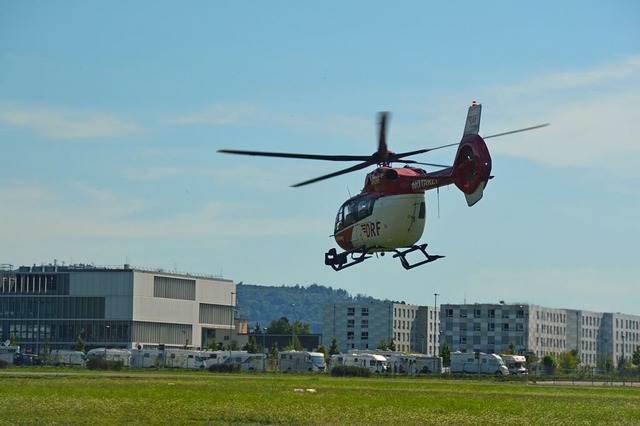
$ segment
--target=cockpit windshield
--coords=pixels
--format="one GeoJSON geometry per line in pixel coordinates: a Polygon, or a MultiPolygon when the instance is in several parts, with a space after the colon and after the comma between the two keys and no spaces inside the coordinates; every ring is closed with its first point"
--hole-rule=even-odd
{"type": "Polygon", "coordinates": [[[337,232],[352,225],[357,222],[371,215],[373,211],[373,207],[375,202],[375,198],[366,197],[349,200],[342,205],[337,213],[335,225],[335,232],[337,232]]]}

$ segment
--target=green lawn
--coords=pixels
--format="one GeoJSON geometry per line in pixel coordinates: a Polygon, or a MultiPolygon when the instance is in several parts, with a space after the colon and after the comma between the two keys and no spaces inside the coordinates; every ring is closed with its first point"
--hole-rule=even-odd
{"type": "Polygon", "coordinates": [[[83,424],[106,425],[129,424],[347,424],[429,424],[433,423],[463,425],[488,424],[532,424],[541,425],[592,424],[640,424],[640,388],[603,386],[557,386],[526,383],[467,380],[413,379],[380,377],[363,379],[337,378],[321,375],[258,374],[254,375],[216,375],[206,372],[190,374],[135,374],[130,371],[112,374],[52,375],[35,374],[26,377],[7,371],[0,372],[0,424],[83,424]]]}

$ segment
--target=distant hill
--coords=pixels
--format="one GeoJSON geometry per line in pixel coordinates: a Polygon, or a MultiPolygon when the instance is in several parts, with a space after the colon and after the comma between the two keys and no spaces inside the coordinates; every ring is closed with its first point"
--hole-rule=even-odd
{"type": "Polygon", "coordinates": [[[306,287],[298,285],[292,286],[266,286],[238,283],[236,287],[239,316],[249,321],[249,329],[253,330],[257,323],[262,327],[267,327],[274,320],[284,316],[291,320],[310,324],[311,332],[316,333],[322,333],[322,312],[324,304],[351,302],[349,301],[362,302],[379,301],[374,298],[360,294],[353,296],[343,289],[335,289],[315,284],[306,287]]]}

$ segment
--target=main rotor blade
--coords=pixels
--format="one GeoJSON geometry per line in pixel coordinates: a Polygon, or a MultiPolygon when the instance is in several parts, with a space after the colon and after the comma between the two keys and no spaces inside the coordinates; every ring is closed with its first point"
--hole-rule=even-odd
{"type": "Polygon", "coordinates": [[[531,127],[506,132],[492,135],[488,136],[484,136],[481,138],[486,139],[507,135],[522,132],[536,129],[548,126],[550,125],[550,123],[546,123],[544,124],[538,125],[531,127]]]}
{"type": "Polygon", "coordinates": [[[386,141],[386,125],[387,117],[389,113],[387,112],[380,112],[379,115],[380,119],[379,124],[379,135],[378,148],[377,153],[380,160],[384,162],[387,161],[388,151],[388,147],[386,141]]]}
{"type": "Polygon", "coordinates": [[[216,152],[222,153],[242,155],[285,158],[304,159],[321,160],[334,161],[367,161],[371,160],[371,156],[337,155],[324,155],[306,154],[288,153],[268,152],[256,151],[234,150],[223,149],[216,152]]]}
{"type": "Polygon", "coordinates": [[[432,163],[420,162],[412,160],[397,160],[394,162],[397,162],[407,164],[414,164],[430,166],[434,167],[447,168],[452,166],[450,165],[444,165],[432,163]]]}
{"type": "Polygon", "coordinates": [[[409,156],[426,153],[431,151],[440,149],[459,145],[459,141],[458,143],[454,143],[440,146],[432,148],[423,149],[401,153],[394,153],[392,157],[391,157],[389,161],[392,162],[397,161],[397,159],[403,158],[409,156]]]}
{"type": "Polygon", "coordinates": [[[375,163],[376,162],[366,161],[356,165],[342,170],[325,175],[315,178],[302,182],[292,185],[292,187],[298,187],[306,185],[341,175],[345,174],[365,168],[375,163]]]}

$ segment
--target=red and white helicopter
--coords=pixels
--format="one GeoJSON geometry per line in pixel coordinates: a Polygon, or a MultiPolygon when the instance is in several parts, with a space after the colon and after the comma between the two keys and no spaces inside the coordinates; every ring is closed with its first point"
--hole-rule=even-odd
{"type": "Polygon", "coordinates": [[[445,256],[427,254],[427,243],[416,244],[422,236],[426,220],[425,191],[454,183],[464,193],[468,205],[472,206],[480,200],[491,174],[492,161],[484,139],[535,129],[549,125],[544,124],[484,137],[479,136],[481,105],[474,101],[469,108],[462,140],[458,143],[400,153],[395,153],[387,148],[386,137],[387,112],[380,113],[378,150],[369,156],[300,154],[222,149],[220,153],[273,157],[337,161],[360,161],[357,165],[293,185],[299,187],[375,165],[376,169],[366,175],[363,191],[342,204],[337,213],[333,236],[337,244],[345,251],[339,253],[334,247],[325,254],[325,264],[338,271],[366,260],[373,254],[391,252],[394,258],[399,258],[404,268],[409,269],[434,261],[445,256]],[[457,145],[458,149],[452,167],[408,160],[407,157],[457,145]],[[425,257],[411,265],[406,255],[418,251],[425,257]],[[428,172],[414,165],[425,165],[443,168],[434,172],[428,172]],[[404,163],[405,167],[392,167],[391,163],[404,163]]]}

